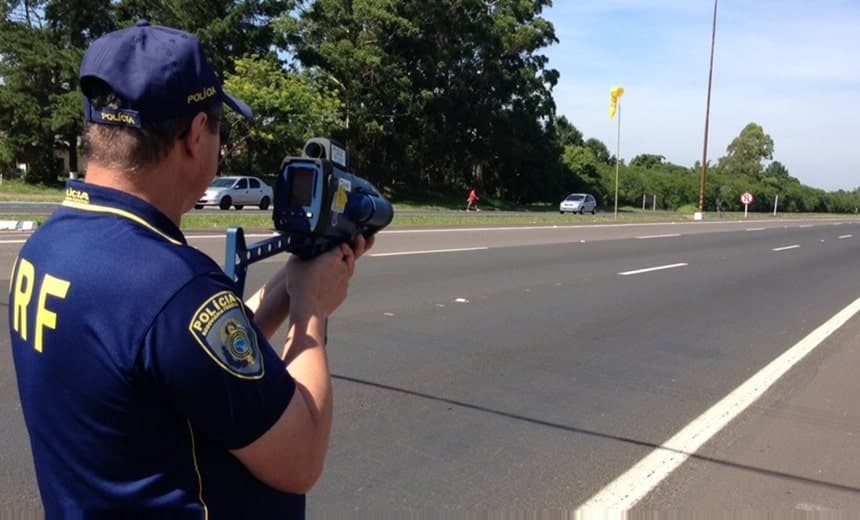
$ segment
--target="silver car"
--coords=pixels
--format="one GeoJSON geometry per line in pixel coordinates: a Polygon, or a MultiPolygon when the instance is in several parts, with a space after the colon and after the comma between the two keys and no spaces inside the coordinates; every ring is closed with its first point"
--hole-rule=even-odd
{"type": "Polygon", "coordinates": [[[231,206],[240,211],[246,205],[258,206],[261,210],[267,210],[272,201],[273,193],[272,188],[259,178],[247,176],[236,176],[232,177],[216,177],[194,207],[201,210],[204,206],[217,206],[223,210],[228,210],[231,206]]]}
{"type": "Polygon", "coordinates": [[[559,208],[560,214],[571,213],[576,213],[583,214],[587,212],[595,215],[597,203],[594,196],[590,194],[578,193],[569,194],[560,204],[559,208]]]}

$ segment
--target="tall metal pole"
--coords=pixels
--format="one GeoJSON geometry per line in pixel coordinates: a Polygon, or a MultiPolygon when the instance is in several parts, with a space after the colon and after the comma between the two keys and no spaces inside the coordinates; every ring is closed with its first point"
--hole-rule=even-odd
{"type": "Polygon", "coordinates": [[[616,153],[615,183],[614,212],[614,218],[617,219],[618,207],[618,193],[619,173],[620,151],[620,138],[621,116],[621,101],[619,97],[617,101],[617,109],[618,123],[617,130],[616,153]]]}
{"type": "Polygon", "coordinates": [[[699,207],[699,212],[704,212],[704,200],[705,184],[707,175],[708,159],[707,159],[709,124],[709,119],[711,96],[715,42],[716,22],[718,0],[714,0],[714,5],[711,46],[706,108],[704,136],[702,168],[700,180],[699,207]]]}

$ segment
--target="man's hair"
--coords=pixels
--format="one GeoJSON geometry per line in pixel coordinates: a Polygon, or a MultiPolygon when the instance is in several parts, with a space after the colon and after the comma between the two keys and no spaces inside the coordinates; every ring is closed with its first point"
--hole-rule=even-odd
{"type": "MultiPolygon", "coordinates": [[[[88,160],[107,168],[131,173],[147,169],[157,164],[167,156],[175,141],[186,135],[195,116],[188,116],[154,123],[145,123],[139,128],[102,124],[87,122],[84,129],[84,152],[88,160]]],[[[88,91],[92,93],[89,100],[94,108],[104,108],[121,109],[126,108],[123,99],[104,82],[93,78],[89,78],[88,91]]],[[[218,103],[204,110],[207,115],[207,129],[213,134],[218,132],[218,124],[222,117],[222,104],[218,103]]]]}

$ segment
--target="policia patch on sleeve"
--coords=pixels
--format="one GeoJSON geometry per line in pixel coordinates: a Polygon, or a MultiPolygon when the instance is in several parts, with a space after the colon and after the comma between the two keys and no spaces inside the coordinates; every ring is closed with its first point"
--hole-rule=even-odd
{"type": "Polygon", "coordinates": [[[232,291],[221,291],[208,299],[198,308],[189,324],[189,330],[206,353],[220,366],[232,375],[245,379],[260,379],[264,372],[263,359],[257,340],[255,331],[249,322],[240,299],[232,291]]]}

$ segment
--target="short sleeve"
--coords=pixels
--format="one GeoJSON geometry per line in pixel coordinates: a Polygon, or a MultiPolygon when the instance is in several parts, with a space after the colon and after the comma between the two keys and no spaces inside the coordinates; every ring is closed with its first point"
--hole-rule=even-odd
{"type": "Polygon", "coordinates": [[[194,428],[228,449],[237,449],[248,445],[271,428],[287,407],[295,391],[295,384],[279,356],[249,318],[249,312],[227,282],[211,276],[199,276],[176,293],[155,319],[142,347],[141,357],[144,368],[178,410],[189,418],[194,428]]]}

